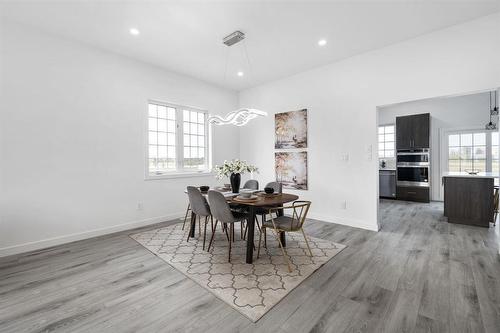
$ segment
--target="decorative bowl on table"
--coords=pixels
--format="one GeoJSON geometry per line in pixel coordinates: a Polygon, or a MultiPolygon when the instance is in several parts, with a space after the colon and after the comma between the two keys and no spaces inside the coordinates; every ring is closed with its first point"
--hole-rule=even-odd
{"type": "Polygon", "coordinates": [[[251,194],[249,197],[242,197],[241,192],[238,196],[234,197],[233,201],[246,202],[251,202],[256,201],[260,198],[256,195],[251,194]]]}
{"type": "Polygon", "coordinates": [[[467,169],[464,171],[471,175],[477,175],[480,171],[481,170],[475,169],[467,169]]]}
{"type": "Polygon", "coordinates": [[[247,199],[251,197],[254,191],[249,189],[241,189],[239,194],[240,198],[247,199]]]}
{"type": "Polygon", "coordinates": [[[208,186],[200,186],[199,188],[201,192],[205,193],[209,191],[208,190],[211,188],[208,186]]]}
{"type": "Polygon", "coordinates": [[[264,190],[265,193],[268,194],[273,194],[274,192],[274,188],[270,187],[265,187],[264,190]]]}

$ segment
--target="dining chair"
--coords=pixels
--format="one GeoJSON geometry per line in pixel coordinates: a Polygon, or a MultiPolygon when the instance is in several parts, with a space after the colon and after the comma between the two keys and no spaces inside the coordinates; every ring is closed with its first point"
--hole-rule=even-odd
{"type": "Polygon", "coordinates": [[[215,225],[213,229],[211,238],[208,247],[208,252],[213,243],[218,223],[219,221],[222,226],[225,231],[228,238],[229,243],[229,247],[228,262],[232,261],[231,260],[231,251],[232,247],[231,243],[234,242],[234,224],[242,221],[248,219],[248,214],[242,212],[236,211],[232,211],[223,194],[220,192],[212,190],[209,190],[208,195],[208,199],[211,209],[212,214],[215,219],[215,225]],[[229,225],[229,235],[226,227],[226,228],[223,227],[228,225],[229,225]]]}
{"type": "MultiPolygon", "coordinates": [[[[213,219],[210,207],[205,197],[203,196],[198,188],[193,186],[188,186],[187,189],[189,201],[189,204],[193,213],[195,214],[195,223],[197,216],[200,222],[202,217],[205,218],[204,222],[203,245],[203,249],[205,249],[206,235],[206,230],[209,218],[211,222],[212,232],[214,227],[213,224],[213,219]]],[[[188,241],[193,227],[192,223],[191,226],[190,231],[188,234],[187,241],[188,241]]]]}
{"type": "Polygon", "coordinates": [[[275,182],[270,182],[266,184],[265,188],[268,187],[272,188],[274,189],[274,193],[282,193],[282,184],[283,183],[274,181],[275,182]]]}
{"type": "Polygon", "coordinates": [[[280,233],[297,232],[301,232],[303,236],[311,258],[313,255],[308,242],[307,237],[304,231],[303,226],[306,220],[307,215],[312,201],[294,201],[291,206],[275,207],[269,208],[270,220],[264,220],[262,226],[259,239],[257,258],[259,259],[262,235],[264,233],[264,241],[266,241],[266,231],[268,228],[273,230],[277,241],[278,241],[279,245],[288,267],[289,272],[292,272],[290,260],[282,243],[280,237],[280,233]],[[293,209],[291,216],[281,216],[275,217],[271,214],[280,210],[285,210],[288,209],[293,209]]]}
{"type": "Polygon", "coordinates": [[[243,187],[245,189],[258,190],[259,188],[259,184],[257,180],[251,179],[247,181],[246,181],[243,187]]]}

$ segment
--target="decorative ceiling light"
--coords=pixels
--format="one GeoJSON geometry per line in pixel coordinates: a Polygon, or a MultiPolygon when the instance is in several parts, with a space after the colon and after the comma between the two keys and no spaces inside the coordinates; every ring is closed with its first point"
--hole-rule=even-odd
{"type": "MultiPolygon", "coordinates": [[[[250,120],[255,118],[259,116],[267,116],[267,112],[251,108],[241,108],[234,111],[229,112],[226,116],[213,115],[208,118],[208,122],[215,125],[219,125],[232,124],[238,126],[243,126],[247,124],[250,120]]],[[[240,31],[236,31],[223,38],[223,43],[229,47],[241,41],[245,40],[245,34],[240,31]]],[[[245,42],[243,44],[244,52],[249,72],[251,72],[251,68],[247,50],[245,42]]],[[[224,81],[226,78],[228,64],[229,52],[229,48],[228,47],[228,52],[226,58],[224,77],[224,81]]],[[[236,73],[238,77],[244,77],[244,72],[240,70],[236,73]]]]}
{"type": "Polygon", "coordinates": [[[255,118],[258,116],[267,116],[267,112],[255,109],[240,108],[242,109],[234,111],[229,112],[225,117],[214,115],[207,119],[212,124],[218,125],[231,124],[238,126],[243,126],[247,124],[250,120],[255,118]]]}
{"type": "Polygon", "coordinates": [[[493,109],[491,99],[492,99],[492,95],[491,91],[489,92],[490,112],[490,119],[489,123],[486,124],[485,129],[488,130],[496,130],[497,126],[492,120],[492,116],[498,116],[499,112],[499,109],[497,105],[497,91],[495,90],[494,98],[495,100],[495,105],[493,109]]]}

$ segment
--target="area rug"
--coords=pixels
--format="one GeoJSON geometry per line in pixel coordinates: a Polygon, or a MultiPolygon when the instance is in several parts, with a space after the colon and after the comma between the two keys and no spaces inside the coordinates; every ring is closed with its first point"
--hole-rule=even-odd
{"type": "MultiPolygon", "coordinates": [[[[203,237],[196,233],[196,237],[186,241],[188,229],[182,230],[182,223],[130,235],[135,240],[154,254],[190,278],[254,322],[259,319],[291,291],[328,261],[344,249],[344,245],[308,236],[309,244],[313,253],[313,258],[308,255],[307,246],[301,233],[287,233],[286,248],[291,260],[293,272],[289,272],[278,243],[275,239],[271,230],[267,231],[267,250],[262,246],[259,259],[255,250],[253,264],[245,264],[246,242],[240,239],[239,224],[235,225],[235,231],[236,239],[232,246],[231,264],[228,260],[228,242],[226,236],[221,229],[217,228],[214,244],[209,252],[203,250],[203,237]]],[[[207,246],[212,231],[207,230],[207,246]]],[[[256,230],[255,245],[258,246],[258,230],[256,230]]]]}

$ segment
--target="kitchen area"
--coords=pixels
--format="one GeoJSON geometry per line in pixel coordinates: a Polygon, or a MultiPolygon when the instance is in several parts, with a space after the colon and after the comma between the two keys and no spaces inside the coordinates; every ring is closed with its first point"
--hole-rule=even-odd
{"type": "Polygon", "coordinates": [[[497,124],[498,120],[498,99],[496,90],[479,93],[415,101],[379,107],[378,113],[379,171],[379,196],[381,200],[401,200],[409,203],[422,204],[433,202],[442,202],[443,214],[448,222],[487,227],[496,220],[498,209],[499,145],[497,124]]]}
{"type": "MultiPolygon", "coordinates": [[[[395,152],[395,158],[391,158],[391,153],[384,152],[387,156],[380,160],[379,178],[380,194],[381,197],[418,202],[430,202],[430,113],[401,116],[396,117],[396,122],[395,126],[383,126],[379,131],[384,131],[384,139],[391,134],[394,138],[395,152]],[[391,133],[391,127],[395,130],[391,133]]],[[[388,144],[384,142],[384,149],[388,144]]]]}

